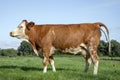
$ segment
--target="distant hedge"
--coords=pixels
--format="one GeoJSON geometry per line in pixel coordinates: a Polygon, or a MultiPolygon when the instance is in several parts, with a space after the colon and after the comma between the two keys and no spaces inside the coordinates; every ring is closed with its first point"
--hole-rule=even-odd
{"type": "Polygon", "coordinates": [[[16,50],[12,48],[10,49],[0,49],[0,56],[8,56],[12,57],[13,56],[17,56],[16,52],[17,54],[17,50],[16,50]]]}

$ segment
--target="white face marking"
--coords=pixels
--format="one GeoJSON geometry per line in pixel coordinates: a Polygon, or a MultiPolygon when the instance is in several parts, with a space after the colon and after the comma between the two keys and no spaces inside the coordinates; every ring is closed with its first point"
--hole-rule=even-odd
{"type": "Polygon", "coordinates": [[[19,39],[28,40],[28,37],[25,33],[26,26],[24,21],[20,23],[17,28],[12,31],[11,33],[13,33],[10,35],[19,39]]]}
{"type": "Polygon", "coordinates": [[[82,43],[82,45],[81,43],[78,47],[72,48],[67,48],[64,50],[63,51],[63,52],[67,52],[71,53],[76,54],[82,51],[82,48],[80,46],[84,47],[85,49],[86,47],[86,45],[82,43]]]}

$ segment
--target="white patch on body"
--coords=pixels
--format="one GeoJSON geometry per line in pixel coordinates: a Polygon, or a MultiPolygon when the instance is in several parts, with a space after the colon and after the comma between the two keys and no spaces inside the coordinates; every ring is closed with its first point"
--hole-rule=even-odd
{"type": "Polygon", "coordinates": [[[52,33],[55,37],[55,33],[54,30],[52,30],[52,33]]]}
{"type": "Polygon", "coordinates": [[[82,43],[80,45],[74,48],[67,48],[64,50],[63,51],[63,52],[67,52],[71,53],[76,54],[82,51],[82,50],[81,46],[85,48],[86,48],[86,45],[82,43]]]}
{"type": "MultiPolygon", "coordinates": [[[[69,47],[71,48],[66,48],[66,49],[61,51],[71,53],[73,54],[76,54],[82,51],[83,49],[82,50],[81,46],[85,48],[87,48],[85,44],[81,43],[80,45],[74,48],[69,47]]],[[[55,47],[51,47],[50,51],[50,55],[49,55],[50,57],[53,53],[54,55],[54,53],[57,49],[55,47]]],[[[59,49],[58,48],[58,50],[59,50],[59,49]]]]}
{"type": "Polygon", "coordinates": [[[56,51],[55,47],[51,47],[50,51],[50,55],[49,55],[50,57],[53,53],[54,55],[55,49],[56,51]]]}

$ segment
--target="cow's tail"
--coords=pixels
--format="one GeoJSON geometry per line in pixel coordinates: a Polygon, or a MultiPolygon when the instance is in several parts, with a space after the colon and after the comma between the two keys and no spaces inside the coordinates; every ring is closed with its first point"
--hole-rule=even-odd
{"type": "Polygon", "coordinates": [[[111,44],[110,40],[109,31],[106,25],[102,23],[99,22],[94,24],[97,24],[97,28],[98,26],[100,29],[100,27],[104,27],[106,31],[106,33],[101,29],[101,30],[105,35],[107,40],[108,40],[109,46],[108,45],[109,56],[111,53],[111,44]],[[107,36],[106,34],[107,33],[107,36]]]}

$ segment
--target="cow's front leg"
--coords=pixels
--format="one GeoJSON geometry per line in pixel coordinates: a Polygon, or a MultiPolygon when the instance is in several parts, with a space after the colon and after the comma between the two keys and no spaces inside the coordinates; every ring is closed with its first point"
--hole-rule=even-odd
{"type": "Polygon", "coordinates": [[[50,65],[51,63],[52,71],[55,72],[56,72],[56,69],[55,68],[53,56],[50,56],[49,59],[50,65]]]}
{"type": "Polygon", "coordinates": [[[43,73],[46,73],[47,71],[47,66],[49,62],[50,58],[49,59],[50,55],[50,48],[46,47],[48,48],[44,48],[42,49],[44,58],[43,59],[43,67],[44,65],[43,73]]]}
{"type": "Polygon", "coordinates": [[[43,59],[44,58],[43,55],[38,52],[38,50],[34,48],[33,51],[34,49],[35,54],[39,57],[43,59]]]}
{"type": "Polygon", "coordinates": [[[32,44],[31,42],[32,47],[34,52],[38,57],[43,58],[43,55],[39,53],[39,49],[37,48],[36,48],[35,44],[32,44]]]}
{"type": "Polygon", "coordinates": [[[44,66],[43,73],[46,73],[47,71],[47,67],[48,63],[50,63],[52,68],[52,71],[55,72],[56,72],[55,65],[54,64],[54,60],[52,56],[48,57],[50,56],[44,56],[43,64],[44,66]]]}
{"type": "Polygon", "coordinates": [[[46,73],[47,71],[47,66],[49,62],[49,57],[48,56],[44,56],[43,65],[44,66],[43,73],[46,73]]]}

